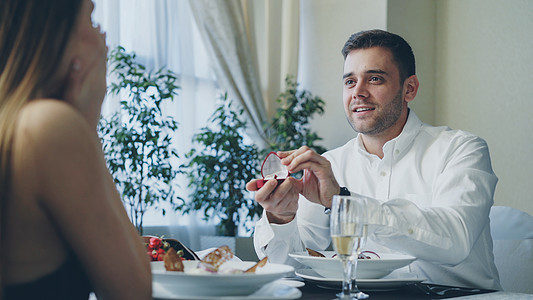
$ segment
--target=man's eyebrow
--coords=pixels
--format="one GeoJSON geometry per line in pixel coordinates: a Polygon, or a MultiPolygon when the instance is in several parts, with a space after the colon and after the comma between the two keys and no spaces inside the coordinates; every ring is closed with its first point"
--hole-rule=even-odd
{"type": "Polygon", "coordinates": [[[364,73],[371,74],[380,74],[387,75],[389,74],[385,71],[380,69],[376,69],[374,70],[368,70],[364,73]]]}
{"type": "MultiPolygon", "coordinates": [[[[366,74],[377,74],[388,75],[388,72],[385,71],[381,69],[373,69],[365,71],[366,74]]],[[[343,79],[346,79],[348,77],[353,76],[354,73],[352,72],[348,72],[350,73],[346,73],[343,75],[343,79]]]]}
{"type": "Polygon", "coordinates": [[[353,75],[353,72],[348,72],[350,73],[345,73],[342,78],[344,79],[353,75]]]}

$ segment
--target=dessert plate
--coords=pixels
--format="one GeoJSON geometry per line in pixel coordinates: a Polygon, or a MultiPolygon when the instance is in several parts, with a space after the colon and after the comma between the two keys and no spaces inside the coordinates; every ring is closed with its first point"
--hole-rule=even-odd
{"type": "MultiPolygon", "coordinates": [[[[234,298],[237,296],[248,296],[258,291],[265,285],[292,273],[295,269],[288,265],[269,263],[262,267],[257,269],[256,273],[233,274],[221,273],[187,273],[196,268],[198,261],[184,261],[185,272],[166,271],[163,262],[151,262],[153,279],[154,293],[160,298],[165,295],[169,297],[175,297],[167,299],[192,299],[197,296],[207,300],[207,297],[215,297],[230,296],[234,298]]],[[[228,261],[221,266],[220,269],[235,269],[246,270],[257,262],[228,261]]]]}
{"type": "MultiPolygon", "coordinates": [[[[415,274],[404,272],[393,272],[391,275],[378,279],[357,279],[357,286],[364,291],[381,291],[394,290],[410,284],[418,283],[427,279],[423,278],[420,278],[415,274]]],[[[320,275],[311,269],[300,269],[295,272],[296,275],[302,277],[307,282],[312,283],[322,288],[335,289],[341,289],[342,285],[342,278],[326,278],[320,275]]]]}
{"type": "MultiPolygon", "coordinates": [[[[415,260],[415,257],[402,254],[390,254],[384,253],[380,255],[380,259],[358,259],[357,274],[358,278],[371,279],[383,278],[395,270],[406,266],[415,260]]],[[[311,268],[320,275],[326,278],[343,278],[343,267],[341,262],[338,257],[331,258],[336,253],[333,251],[321,251],[326,257],[311,256],[306,252],[291,253],[288,255],[301,263],[311,268]]]]}
{"type": "Polygon", "coordinates": [[[281,283],[275,282],[269,283],[250,295],[240,296],[182,296],[167,290],[156,282],[153,282],[153,296],[154,300],[176,300],[187,299],[194,300],[198,299],[207,300],[215,299],[228,300],[273,300],[298,299],[303,295],[299,289],[281,283]]]}

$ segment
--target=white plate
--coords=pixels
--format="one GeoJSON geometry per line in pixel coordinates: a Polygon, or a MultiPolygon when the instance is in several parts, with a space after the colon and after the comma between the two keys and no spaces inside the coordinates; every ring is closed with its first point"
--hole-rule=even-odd
{"type": "MultiPolygon", "coordinates": [[[[394,272],[385,278],[377,279],[357,279],[357,286],[364,291],[380,291],[393,290],[407,285],[421,282],[427,279],[423,278],[420,278],[415,274],[400,272],[394,272]]],[[[341,289],[342,285],[342,279],[338,278],[325,278],[311,269],[300,269],[295,272],[296,275],[302,277],[304,280],[324,288],[337,289],[341,289]]]]}
{"type": "Polygon", "coordinates": [[[245,296],[187,296],[183,297],[168,291],[156,282],[153,282],[153,296],[154,300],[169,300],[184,299],[197,300],[195,299],[210,300],[212,299],[229,300],[280,300],[298,299],[303,295],[299,289],[278,282],[274,282],[267,284],[252,294],[245,296]]]}
{"type": "MultiPolygon", "coordinates": [[[[184,261],[185,272],[180,272],[166,271],[163,262],[151,262],[154,291],[159,292],[158,296],[167,296],[174,297],[168,299],[199,299],[193,297],[201,297],[201,299],[209,299],[205,297],[240,296],[246,296],[258,291],[263,286],[287,275],[293,272],[294,268],[287,265],[268,263],[263,267],[257,269],[256,273],[240,274],[188,274],[187,271],[195,268],[199,261],[184,261]]],[[[254,265],[256,262],[247,262],[229,261],[221,266],[221,269],[229,268],[244,270],[254,265]]]]}
{"type": "MultiPolygon", "coordinates": [[[[381,259],[359,259],[357,269],[357,278],[370,279],[382,278],[386,276],[396,269],[401,268],[408,265],[415,260],[415,257],[402,254],[380,254],[381,259]]],[[[343,278],[343,267],[339,257],[331,258],[336,253],[333,251],[322,251],[321,253],[327,257],[321,257],[311,256],[306,252],[291,253],[288,255],[295,259],[299,262],[310,267],[323,277],[330,278],[343,278]]]]}

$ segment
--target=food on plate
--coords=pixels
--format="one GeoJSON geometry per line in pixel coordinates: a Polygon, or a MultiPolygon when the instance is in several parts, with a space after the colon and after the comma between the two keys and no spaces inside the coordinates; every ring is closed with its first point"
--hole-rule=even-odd
{"type": "Polygon", "coordinates": [[[224,269],[220,268],[224,263],[232,259],[234,255],[230,248],[227,246],[221,246],[208,254],[199,262],[195,268],[184,270],[182,259],[173,251],[169,251],[164,257],[165,269],[168,271],[174,271],[185,272],[188,274],[232,274],[255,273],[257,269],[264,266],[267,262],[268,258],[266,257],[261,260],[251,267],[246,270],[228,268],[224,269]],[[168,262],[168,268],[167,265],[167,260],[168,262]]]}
{"type": "Polygon", "coordinates": [[[307,251],[310,256],[320,257],[324,257],[326,256],[321,253],[312,249],[308,248],[306,248],[307,251]]]}
{"type": "MultiPolygon", "coordinates": [[[[169,242],[162,238],[158,237],[151,237],[145,245],[147,250],[147,253],[151,261],[164,261],[165,253],[169,251],[174,249],[169,242]]],[[[185,260],[184,255],[184,251],[180,249],[175,253],[182,259],[180,260],[185,260]]]]}
{"type": "Polygon", "coordinates": [[[263,267],[266,263],[268,259],[269,258],[265,257],[253,266],[243,272],[246,273],[255,273],[256,269],[260,267],[263,267]]]}
{"type": "MultiPolygon", "coordinates": [[[[363,251],[359,254],[358,259],[381,259],[381,257],[377,253],[373,251],[372,251],[367,250],[363,251]]],[[[315,250],[308,248],[306,248],[307,251],[310,256],[317,257],[326,257],[325,255],[315,250]]],[[[331,257],[333,258],[337,255],[335,254],[331,257]]]]}
{"type": "Polygon", "coordinates": [[[156,237],[152,237],[149,239],[149,243],[145,243],[145,245],[147,249],[147,253],[150,258],[151,261],[163,261],[164,255],[165,257],[165,252],[170,248],[169,244],[166,242],[161,238],[156,237]]]}
{"type": "Polygon", "coordinates": [[[165,269],[168,271],[174,271],[183,272],[184,270],[184,265],[181,258],[174,249],[170,248],[166,253],[163,258],[165,269]]]}
{"type": "Polygon", "coordinates": [[[373,251],[370,251],[366,250],[368,251],[363,251],[359,254],[358,259],[381,259],[381,258],[377,253],[373,251]]]}
{"type": "Polygon", "coordinates": [[[228,246],[221,246],[208,254],[208,255],[201,260],[200,264],[205,264],[209,265],[213,267],[214,271],[218,271],[218,268],[224,263],[229,260],[233,258],[233,254],[231,250],[228,246]]]}

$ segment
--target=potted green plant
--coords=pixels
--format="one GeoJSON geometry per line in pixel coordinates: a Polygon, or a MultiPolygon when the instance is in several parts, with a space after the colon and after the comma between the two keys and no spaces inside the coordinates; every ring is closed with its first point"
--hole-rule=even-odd
{"type": "Polygon", "coordinates": [[[316,143],[321,140],[317,133],[311,130],[310,125],[310,121],[315,114],[323,115],[325,102],[319,96],[314,96],[307,90],[298,89],[298,85],[295,79],[291,76],[287,76],[285,81],[286,83],[286,89],[279,96],[276,100],[278,107],[270,123],[264,125],[264,129],[270,145],[262,151],[263,156],[272,151],[287,150],[293,150],[306,145],[321,154],[327,150],[316,143]]]}
{"type": "Polygon", "coordinates": [[[189,179],[189,188],[191,188],[190,201],[183,203],[177,208],[185,213],[193,211],[203,211],[204,219],[208,219],[214,216],[220,218],[221,222],[218,226],[218,234],[234,236],[238,225],[254,219],[261,214],[262,208],[254,201],[253,196],[245,190],[245,183],[260,176],[260,165],[267,152],[274,151],[295,149],[306,144],[321,154],[326,150],[316,143],[322,139],[310,129],[309,122],[314,115],[323,113],[324,101],[307,91],[298,90],[298,85],[292,77],[286,77],[287,89],[278,97],[277,101],[280,105],[270,123],[265,125],[265,131],[269,140],[269,146],[265,149],[259,149],[254,145],[246,142],[244,135],[246,128],[246,122],[242,120],[242,110],[233,111],[232,102],[228,99],[227,94],[222,97],[216,110],[209,120],[210,124],[202,129],[193,139],[198,146],[186,155],[189,160],[186,173],[189,179]],[[241,211],[246,211],[246,216],[242,217],[241,211]]]}
{"type": "Polygon", "coordinates": [[[177,76],[170,70],[161,69],[154,71],[148,71],[145,66],[137,61],[135,53],[127,53],[124,48],[119,46],[111,51],[109,57],[110,72],[117,78],[116,82],[112,82],[109,89],[110,93],[121,96],[121,109],[108,118],[100,118],[99,131],[108,165],[123,201],[128,210],[131,219],[141,235],[143,234],[143,216],[149,208],[161,209],[160,204],[165,201],[174,203],[181,198],[174,193],[173,180],[181,169],[173,165],[172,161],[179,157],[172,145],[172,137],[178,128],[177,122],[171,117],[164,115],[160,106],[165,102],[173,100],[179,88],[176,82],[177,76]]]}
{"type": "Polygon", "coordinates": [[[245,142],[243,134],[246,128],[246,122],[242,120],[243,109],[234,110],[232,102],[225,93],[221,98],[215,111],[210,118],[208,126],[202,128],[200,132],[194,135],[193,140],[197,146],[187,153],[185,158],[189,159],[186,173],[189,180],[188,186],[191,190],[189,202],[184,202],[177,208],[185,213],[193,211],[203,211],[204,219],[215,217],[221,219],[216,231],[220,235],[235,236],[239,225],[251,220],[261,212],[260,206],[256,204],[251,194],[246,191],[245,184],[256,177],[259,171],[258,150],[256,146],[245,142]]]}

